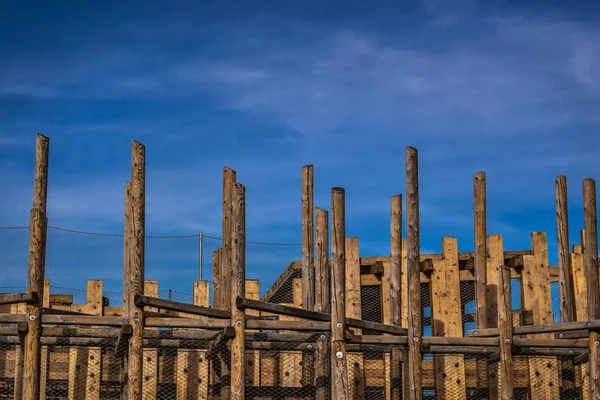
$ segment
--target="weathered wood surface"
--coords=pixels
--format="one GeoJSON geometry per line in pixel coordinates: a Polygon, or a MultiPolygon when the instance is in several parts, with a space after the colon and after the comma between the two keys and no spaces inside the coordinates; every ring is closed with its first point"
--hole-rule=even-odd
{"type": "MultiPolygon", "coordinates": [[[[330,314],[330,289],[329,248],[329,234],[328,211],[317,207],[316,216],[316,256],[314,261],[315,267],[315,301],[314,310],[318,312],[330,314]]],[[[315,400],[327,400],[329,396],[330,381],[329,383],[330,370],[329,353],[327,337],[324,335],[319,335],[315,347],[315,400]]]]}
{"type": "Polygon", "coordinates": [[[235,331],[235,336],[231,342],[231,400],[245,400],[245,340],[246,318],[244,309],[237,307],[236,301],[238,297],[245,298],[245,267],[246,219],[245,206],[246,202],[245,193],[245,187],[236,182],[233,188],[232,199],[231,254],[230,252],[231,267],[231,295],[230,299],[231,319],[231,323],[235,331]]]}
{"type": "MultiPolygon", "coordinates": [[[[362,308],[360,278],[359,241],[357,237],[346,237],[345,242],[345,303],[346,323],[351,318],[359,320],[362,318],[362,308]]],[[[359,400],[364,399],[365,394],[364,381],[364,360],[362,354],[350,354],[347,359],[348,378],[349,386],[349,399],[359,400]]],[[[352,329],[355,334],[359,335],[363,332],[361,328],[352,329]]]]}
{"type": "Polygon", "coordinates": [[[508,267],[502,266],[499,276],[500,278],[498,285],[498,326],[500,330],[499,342],[500,346],[499,379],[498,391],[499,391],[497,398],[501,400],[512,400],[514,397],[513,383],[514,379],[514,367],[512,351],[512,323],[511,286],[510,271],[508,267]]]}
{"type": "Polygon", "coordinates": [[[487,328],[488,319],[487,318],[487,275],[486,271],[487,239],[486,193],[486,181],[485,172],[481,171],[473,176],[474,198],[474,244],[475,248],[474,255],[475,295],[476,301],[476,320],[477,328],[487,328]]]}
{"type": "Polygon", "coordinates": [[[345,302],[345,237],[345,193],[343,188],[332,188],[331,193],[332,228],[331,291],[331,399],[349,399],[349,394],[346,347],[344,333],[346,329],[345,302]]]}
{"type": "Polygon", "coordinates": [[[302,298],[303,308],[310,310],[314,310],[315,294],[315,281],[314,258],[314,169],[312,165],[307,165],[302,168],[302,195],[301,199],[302,211],[301,215],[302,227],[302,232],[301,236],[302,242],[302,298]]]}
{"type": "Polygon", "coordinates": [[[419,196],[418,173],[418,158],[417,149],[408,146],[405,153],[407,218],[407,247],[408,273],[407,277],[408,285],[408,338],[409,342],[408,361],[409,400],[420,400],[422,396],[422,372],[421,339],[422,335],[421,328],[421,312],[420,273],[420,243],[419,220],[419,196]]]}
{"type": "Polygon", "coordinates": [[[567,182],[565,176],[559,176],[555,182],[556,214],[557,238],[559,281],[560,311],[561,322],[566,322],[575,321],[575,305],[573,277],[571,273],[570,263],[569,242],[568,215],[567,182]]]}

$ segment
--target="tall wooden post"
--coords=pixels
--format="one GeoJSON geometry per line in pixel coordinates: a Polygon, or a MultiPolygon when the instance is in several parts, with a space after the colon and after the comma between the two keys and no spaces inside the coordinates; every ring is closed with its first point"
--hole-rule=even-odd
{"type": "Polygon", "coordinates": [[[27,291],[38,293],[38,301],[34,304],[27,304],[26,309],[26,320],[28,328],[24,343],[23,400],[36,400],[40,399],[41,353],[40,337],[41,333],[41,314],[44,286],[47,227],[47,220],[46,213],[49,149],[49,139],[39,133],[36,138],[36,151],[34,185],[33,207],[30,213],[28,269],[28,276],[27,291]]]}
{"type": "Polygon", "coordinates": [[[315,272],[313,263],[314,247],[314,172],[312,164],[302,167],[302,302],[303,308],[310,310],[314,309],[315,272]]]}
{"type": "Polygon", "coordinates": [[[144,319],[143,308],[136,305],[134,301],[135,295],[144,295],[145,229],[145,147],[137,141],[132,141],[131,191],[130,202],[131,207],[130,214],[131,219],[129,252],[130,256],[128,282],[129,280],[129,295],[128,302],[129,322],[133,328],[129,346],[128,369],[128,400],[142,400],[143,341],[144,319]]]}
{"type": "MultiPolygon", "coordinates": [[[[402,273],[402,195],[400,194],[391,197],[390,204],[390,278],[389,282],[390,300],[389,304],[390,314],[390,324],[394,326],[400,327],[402,319],[401,277],[402,273]]],[[[390,370],[391,374],[391,396],[392,400],[399,400],[401,397],[401,373],[400,369],[401,357],[401,351],[397,348],[393,348],[391,358],[391,366],[390,370]]]]}
{"type": "MultiPolygon", "coordinates": [[[[584,244],[583,248],[584,264],[584,270],[587,277],[587,289],[588,319],[600,319],[600,284],[599,279],[597,225],[596,202],[596,189],[594,180],[588,178],[583,181],[584,217],[584,244]]],[[[600,400],[600,333],[597,331],[589,331],[589,373],[590,379],[591,399],[596,400],[600,400]]]]}
{"type": "Polygon", "coordinates": [[[222,296],[222,290],[221,283],[222,285],[221,272],[221,248],[215,249],[212,254],[212,268],[213,280],[212,307],[217,308],[222,308],[221,302],[222,296]]]}
{"type": "Polygon", "coordinates": [[[344,335],[346,327],[345,303],[345,192],[343,188],[336,187],[332,189],[332,244],[331,275],[331,369],[331,399],[349,399],[349,393],[346,346],[344,335]]]}
{"type": "MultiPolygon", "coordinates": [[[[330,278],[328,256],[329,251],[328,240],[329,225],[328,222],[328,211],[317,207],[316,214],[316,248],[315,269],[315,303],[314,308],[316,312],[330,313],[330,278]]],[[[329,393],[329,356],[326,335],[320,335],[316,342],[315,355],[315,400],[327,400],[329,393]]]]}
{"type": "Polygon", "coordinates": [[[245,187],[238,183],[235,183],[232,191],[231,250],[231,274],[232,275],[230,304],[231,312],[231,323],[235,331],[235,336],[232,340],[231,345],[231,400],[244,400],[245,396],[245,364],[244,360],[245,350],[245,309],[236,307],[236,301],[237,297],[245,298],[245,187]]]}
{"type": "Polygon", "coordinates": [[[408,286],[409,293],[408,304],[409,309],[408,322],[408,370],[409,400],[422,400],[422,387],[421,324],[420,271],[420,243],[419,220],[419,198],[418,175],[418,153],[415,147],[407,147],[405,152],[407,213],[407,240],[408,286]]]}
{"type": "Polygon", "coordinates": [[[498,324],[500,336],[500,378],[498,399],[503,400],[512,400],[514,397],[513,385],[514,379],[514,370],[512,350],[512,317],[511,294],[511,275],[510,268],[506,266],[500,266],[498,289],[498,324]]]}
{"type": "MultiPolygon", "coordinates": [[[[232,277],[231,258],[233,219],[233,197],[234,185],[236,181],[236,172],[228,167],[224,167],[223,174],[223,194],[222,217],[222,244],[220,257],[221,285],[221,297],[218,303],[219,307],[226,310],[231,310],[231,293],[232,277]]],[[[231,383],[230,366],[228,357],[221,357],[221,399],[228,400],[231,395],[231,383]]]]}
{"type": "Polygon", "coordinates": [[[570,266],[569,238],[568,227],[567,181],[565,176],[560,176],[556,178],[555,185],[556,211],[557,241],[558,256],[559,278],[560,312],[561,322],[568,322],[576,320],[575,313],[574,284],[570,266]]]}
{"type": "Polygon", "coordinates": [[[588,319],[600,319],[600,305],[598,255],[597,221],[596,208],[596,188],[594,179],[588,179],[583,180],[584,218],[584,237],[585,241],[584,250],[584,269],[587,276],[588,319]]]}
{"type": "Polygon", "coordinates": [[[475,282],[476,302],[476,325],[478,329],[487,328],[487,318],[486,314],[487,306],[486,298],[487,285],[486,262],[486,256],[487,250],[486,246],[487,228],[486,205],[486,179],[485,172],[481,171],[474,175],[473,179],[474,193],[474,236],[475,244],[474,267],[475,282]]]}

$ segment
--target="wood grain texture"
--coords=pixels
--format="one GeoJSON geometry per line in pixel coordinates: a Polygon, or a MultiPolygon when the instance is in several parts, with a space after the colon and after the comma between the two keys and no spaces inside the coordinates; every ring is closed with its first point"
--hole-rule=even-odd
{"type": "Polygon", "coordinates": [[[301,216],[302,220],[302,232],[301,236],[302,244],[302,297],[303,308],[310,310],[314,310],[315,294],[314,246],[314,169],[312,165],[307,165],[302,168],[302,198],[301,196],[302,211],[301,216]]]}
{"type": "Polygon", "coordinates": [[[561,322],[575,321],[575,307],[573,279],[570,266],[569,241],[568,216],[567,181],[565,176],[556,177],[555,186],[556,218],[559,279],[560,313],[561,322]]]}
{"type": "Polygon", "coordinates": [[[349,397],[346,345],[344,335],[346,327],[345,304],[345,275],[344,271],[345,265],[345,190],[337,187],[331,190],[332,209],[332,232],[331,287],[331,381],[331,399],[345,399],[349,397]]]}
{"type": "Polygon", "coordinates": [[[213,251],[212,256],[213,289],[212,306],[213,308],[222,309],[222,287],[221,260],[221,247],[213,251]]]}
{"type": "Polygon", "coordinates": [[[40,293],[36,304],[26,304],[26,321],[28,329],[24,342],[23,367],[23,400],[36,400],[40,398],[41,358],[40,328],[41,324],[41,310],[44,286],[45,262],[47,230],[47,220],[43,211],[38,208],[32,208],[30,216],[28,271],[27,291],[40,293]]]}
{"type": "Polygon", "coordinates": [[[486,298],[487,309],[486,316],[487,320],[486,324],[487,328],[497,328],[497,310],[498,306],[497,301],[498,297],[497,293],[498,289],[499,275],[500,268],[504,263],[503,239],[501,235],[488,235],[487,242],[487,249],[488,253],[486,265],[487,283],[487,300],[486,298]]]}
{"type": "Polygon", "coordinates": [[[594,330],[589,332],[589,367],[590,399],[595,400],[600,400],[600,331],[594,330]]]}
{"type": "Polygon", "coordinates": [[[145,233],[145,147],[137,141],[133,141],[131,159],[131,224],[130,235],[131,241],[130,248],[129,289],[129,309],[130,317],[129,322],[133,328],[133,332],[130,341],[128,363],[128,388],[129,400],[142,400],[143,341],[144,319],[143,308],[136,305],[134,301],[135,296],[144,294],[145,233]]]}
{"type": "Polygon", "coordinates": [[[245,355],[245,310],[236,306],[237,297],[245,298],[245,244],[246,238],[245,233],[246,225],[245,202],[245,189],[243,185],[236,183],[233,186],[232,196],[231,243],[231,296],[230,300],[231,318],[231,323],[235,330],[235,336],[231,342],[231,400],[243,400],[245,396],[245,363],[244,359],[245,355]]]}
{"type": "Polygon", "coordinates": [[[499,387],[498,399],[503,400],[512,400],[514,396],[513,381],[514,383],[514,370],[512,350],[512,327],[511,284],[510,269],[505,266],[500,267],[498,290],[498,322],[500,337],[499,387]]]}
{"type": "MultiPolygon", "coordinates": [[[[316,246],[315,269],[315,311],[326,313],[330,313],[330,289],[331,285],[330,281],[329,258],[329,230],[328,211],[317,207],[316,214],[316,246]]],[[[330,368],[328,343],[326,335],[319,335],[315,347],[315,400],[325,400],[329,398],[330,378],[330,368]]]]}
{"type": "Polygon", "coordinates": [[[487,323],[487,274],[486,270],[487,264],[486,260],[487,250],[487,226],[486,203],[486,179],[485,172],[481,171],[474,175],[473,179],[474,195],[474,250],[474,267],[476,307],[476,325],[478,329],[484,328],[488,328],[487,323]]]}
{"type": "Polygon", "coordinates": [[[598,257],[597,221],[596,208],[596,187],[594,179],[588,179],[583,180],[584,218],[584,241],[583,245],[584,263],[584,268],[588,279],[587,288],[588,315],[588,319],[600,319],[600,287],[598,257]]]}
{"type": "Polygon", "coordinates": [[[408,340],[409,344],[408,359],[408,376],[409,400],[422,400],[422,381],[421,330],[421,304],[420,281],[420,242],[419,219],[419,195],[418,172],[418,150],[412,147],[407,147],[405,153],[406,183],[407,232],[408,310],[408,340]]]}
{"type": "Polygon", "coordinates": [[[402,315],[402,294],[401,289],[402,267],[402,195],[391,196],[390,213],[390,265],[389,288],[390,297],[389,302],[390,317],[389,324],[396,326],[401,326],[402,315]]]}
{"type": "MultiPolygon", "coordinates": [[[[345,311],[347,319],[352,318],[361,320],[362,316],[362,309],[360,275],[359,241],[358,237],[346,237],[345,242],[345,289],[346,293],[345,298],[345,311]]],[[[355,354],[347,358],[348,370],[348,379],[350,387],[349,399],[359,400],[364,399],[365,393],[364,360],[362,354],[355,354]]],[[[356,327],[353,332],[358,335],[362,335],[362,329],[356,327]]]]}
{"type": "Polygon", "coordinates": [[[41,211],[44,215],[46,214],[47,202],[48,173],[49,161],[49,138],[39,133],[36,136],[35,165],[34,180],[33,207],[41,211]]]}

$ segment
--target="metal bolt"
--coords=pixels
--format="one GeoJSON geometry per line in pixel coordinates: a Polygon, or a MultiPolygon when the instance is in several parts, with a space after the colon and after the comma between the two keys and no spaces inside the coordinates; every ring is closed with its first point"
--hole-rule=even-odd
{"type": "Polygon", "coordinates": [[[504,338],[504,343],[509,344],[511,343],[511,339],[507,338],[505,340],[504,338]]]}
{"type": "Polygon", "coordinates": [[[22,294],[21,297],[21,299],[25,299],[25,294],[22,294]]]}
{"type": "Polygon", "coordinates": [[[149,298],[148,297],[144,297],[144,302],[148,303],[149,302],[149,298]]]}
{"type": "Polygon", "coordinates": [[[135,317],[134,320],[135,323],[139,323],[139,321],[140,321],[138,317],[135,317]]]}
{"type": "Polygon", "coordinates": [[[307,349],[312,350],[313,348],[312,344],[308,344],[307,347],[307,349]]]}
{"type": "Polygon", "coordinates": [[[473,334],[473,336],[478,336],[478,332],[476,331],[474,331],[473,334]]]}
{"type": "Polygon", "coordinates": [[[592,323],[590,322],[589,322],[586,324],[588,328],[591,328],[592,327],[592,323]]]}
{"type": "Polygon", "coordinates": [[[483,351],[485,353],[489,352],[488,351],[488,349],[487,348],[483,348],[482,352],[483,351]]]}
{"type": "Polygon", "coordinates": [[[237,320],[235,324],[237,325],[235,326],[241,326],[242,322],[241,320],[237,320]]]}
{"type": "Polygon", "coordinates": [[[568,350],[568,354],[573,354],[574,353],[573,350],[568,350]]]}
{"type": "Polygon", "coordinates": [[[341,322],[337,322],[336,325],[337,328],[342,328],[342,323],[341,322]]]}
{"type": "Polygon", "coordinates": [[[320,335],[320,339],[323,340],[327,339],[326,338],[326,336],[324,335],[320,335]]]}
{"type": "Polygon", "coordinates": [[[29,317],[30,321],[34,321],[36,317],[34,316],[36,315],[30,315],[29,317]]]}
{"type": "Polygon", "coordinates": [[[560,339],[564,338],[564,334],[562,333],[560,333],[559,336],[560,339]]]}
{"type": "Polygon", "coordinates": [[[418,342],[419,340],[419,338],[418,337],[414,337],[413,340],[414,342],[418,342]]]}
{"type": "Polygon", "coordinates": [[[340,351],[336,353],[336,357],[339,359],[342,359],[343,357],[343,353],[340,351]]]}
{"type": "Polygon", "coordinates": [[[593,343],[597,346],[600,345],[600,341],[597,340],[593,343]]]}

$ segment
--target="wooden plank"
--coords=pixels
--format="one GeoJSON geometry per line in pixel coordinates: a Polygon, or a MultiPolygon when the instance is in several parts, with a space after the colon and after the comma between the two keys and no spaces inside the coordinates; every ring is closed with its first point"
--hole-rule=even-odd
{"type": "Polygon", "coordinates": [[[246,318],[244,309],[237,307],[236,302],[238,297],[245,298],[245,243],[246,239],[245,230],[246,226],[245,205],[245,187],[238,183],[235,183],[232,191],[231,248],[231,277],[232,275],[230,304],[231,314],[231,323],[235,330],[235,336],[231,343],[231,400],[244,400],[245,396],[245,328],[246,318]]]}
{"type": "MultiPolygon", "coordinates": [[[[584,263],[583,259],[584,255],[580,252],[573,252],[571,255],[571,271],[573,278],[574,285],[575,309],[575,316],[577,321],[583,321],[587,320],[588,313],[587,310],[587,281],[584,269],[584,263]]],[[[583,365],[575,367],[575,384],[579,389],[580,396],[584,400],[588,400],[590,394],[589,369],[588,364],[583,364],[583,365]]]]}
{"type": "MultiPolygon", "coordinates": [[[[143,386],[144,399],[153,400],[157,398],[158,372],[158,349],[154,348],[144,348],[143,353],[143,373],[144,377],[143,386]]],[[[144,295],[155,297],[158,297],[159,291],[159,282],[155,280],[146,280],[144,283],[144,295]]],[[[147,311],[157,312],[159,310],[148,306],[147,311]]],[[[146,327],[147,330],[152,331],[156,331],[156,328],[152,328],[146,327]]]]}
{"type": "Polygon", "coordinates": [[[250,309],[282,315],[284,315],[296,318],[302,318],[315,321],[330,321],[332,317],[328,314],[306,310],[301,308],[295,307],[289,305],[272,303],[259,300],[247,299],[238,298],[236,303],[238,307],[245,309],[250,309]]]}
{"type": "MultiPolygon", "coordinates": [[[[356,237],[346,237],[345,242],[345,306],[346,322],[349,318],[360,319],[362,318],[360,275],[359,246],[359,239],[356,237]]],[[[347,357],[348,381],[350,385],[349,393],[350,395],[349,399],[364,399],[364,360],[362,354],[358,353],[347,357]]],[[[362,329],[358,328],[354,329],[356,335],[362,335],[362,329]]]]}
{"type": "Polygon", "coordinates": [[[47,197],[49,138],[37,133],[36,142],[33,207],[30,213],[29,238],[28,274],[27,291],[38,293],[39,297],[37,304],[28,304],[26,308],[26,320],[29,327],[24,341],[23,398],[27,400],[38,400],[40,396],[41,358],[40,336],[41,310],[43,294],[47,229],[46,207],[47,197]]]}
{"type": "MultiPolygon", "coordinates": [[[[279,374],[281,386],[286,387],[302,387],[302,353],[295,351],[286,351],[280,353],[279,368],[279,374]]],[[[297,278],[293,279],[292,294],[294,302],[292,306],[300,308],[302,305],[303,296],[302,295],[303,283],[302,279],[297,278]]],[[[287,316],[282,316],[279,318],[283,321],[296,321],[298,318],[287,316]]]]}
{"type": "Polygon", "coordinates": [[[222,308],[221,303],[222,303],[221,270],[221,248],[214,250],[212,254],[213,278],[213,286],[212,307],[217,308],[222,308]]]}
{"type": "Polygon", "coordinates": [[[407,212],[407,241],[408,301],[408,339],[409,343],[408,360],[408,370],[409,400],[422,400],[422,382],[421,329],[421,304],[420,281],[420,248],[419,215],[418,170],[418,157],[417,148],[407,146],[405,154],[406,180],[407,212]]]}
{"type": "Polygon", "coordinates": [[[313,165],[307,165],[302,168],[302,196],[301,200],[302,208],[302,266],[303,294],[303,307],[308,310],[314,310],[314,292],[315,288],[314,255],[314,172],[313,165]]]}
{"type": "Polygon", "coordinates": [[[589,332],[589,351],[590,393],[590,398],[594,400],[600,400],[600,331],[594,330],[589,332]]]}
{"type": "Polygon", "coordinates": [[[510,269],[505,266],[501,266],[500,279],[498,286],[498,326],[500,330],[500,343],[499,382],[499,393],[497,397],[502,400],[512,400],[514,397],[513,383],[514,379],[514,369],[512,351],[512,323],[511,286],[510,269]]]}
{"type": "Polygon", "coordinates": [[[388,323],[394,326],[401,327],[402,313],[402,294],[401,290],[402,272],[402,197],[401,194],[391,197],[390,212],[390,243],[389,284],[385,283],[389,286],[389,303],[384,300],[382,308],[385,309],[387,304],[389,304],[389,321],[384,320],[384,323],[388,323]]]}
{"type": "MultiPolygon", "coordinates": [[[[548,254],[546,236],[543,232],[534,232],[531,236],[531,244],[534,255],[530,256],[524,256],[524,264],[522,278],[522,294],[524,309],[532,311],[534,324],[549,324],[553,323],[553,317],[548,269],[548,254]]],[[[551,362],[552,366],[540,374],[536,359],[531,357],[527,360],[529,365],[530,393],[530,399],[559,398],[559,378],[556,358],[551,362]]],[[[537,337],[550,338],[553,336],[546,334],[537,337]]]]}
{"type": "Polygon", "coordinates": [[[167,300],[157,298],[143,295],[135,295],[135,304],[141,307],[153,307],[158,309],[175,311],[187,314],[216,318],[229,319],[231,315],[230,312],[203,306],[200,306],[167,300]]]}
{"type": "Polygon", "coordinates": [[[344,335],[346,328],[345,303],[345,275],[344,271],[345,265],[345,192],[343,188],[336,187],[331,189],[332,213],[332,232],[331,289],[331,399],[349,399],[349,395],[346,346],[344,335]]]}
{"type": "Polygon", "coordinates": [[[487,297],[486,301],[487,307],[487,328],[497,328],[497,282],[499,282],[499,269],[504,263],[504,256],[502,236],[500,235],[488,235],[487,243],[488,253],[486,269],[487,271],[487,282],[490,282],[487,286],[487,297]]]}
{"type": "MultiPolygon", "coordinates": [[[[458,247],[456,238],[443,237],[442,244],[444,259],[440,261],[434,261],[434,268],[432,274],[431,290],[432,328],[434,336],[447,337],[462,337],[462,329],[460,285],[458,273],[458,247]]],[[[434,360],[436,375],[436,395],[442,398],[466,399],[466,385],[464,365],[464,357],[459,355],[435,355],[434,360]]]]}
{"type": "MultiPolygon", "coordinates": [[[[246,359],[248,360],[246,364],[246,386],[256,386],[260,385],[260,351],[246,351],[246,359]]],[[[245,282],[245,293],[246,297],[257,301],[260,297],[259,291],[260,289],[259,284],[259,280],[247,280],[245,282]]],[[[253,310],[247,310],[246,313],[249,316],[259,316],[260,312],[253,310]]],[[[245,331],[249,334],[252,330],[245,331]]]]}
{"type": "Polygon", "coordinates": [[[555,185],[556,211],[557,241],[559,277],[560,312],[561,322],[575,321],[575,313],[574,286],[570,265],[569,242],[568,217],[567,182],[565,176],[560,176],[556,178],[555,185]]]}
{"type": "Polygon", "coordinates": [[[473,179],[474,193],[474,234],[475,246],[474,263],[476,310],[476,325],[478,329],[487,328],[487,324],[488,320],[486,315],[487,309],[487,271],[486,258],[487,250],[486,246],[487,230],[486,201],[486,179],[485,172],[481,171],[474,175],[473,179]]]}
{"type": "Polygon", "coordinates": [[[38,300],[38,294],[34,292],[25,292],[21,293],[14,293],[0,294],[0,305],[5,305],[21,303],[36,303],[38,300]]]}
{"type": "MultiPolygon", "coordinates": [[[[314,311],[330,314],[330,283],[329,262],[328,258],[329,254],[329,234],[328,211],[317,207],[316,214],[316,246],[315,269],[315,304],[314,311]]],[[[330,369],[328,345],[325,335],[319,335],[315,347],[315,400],[324,400],[328,399],[329,393],[329,376],[330,369]]]]}
{"type": "Polygon", "coordinates": [[[588,179],[583,180],[584,218],[584,244],[583,248],[584,260],[584,268],[587,278],[587,287],[588,319],[600,319],[600,284],[599,275],[598,252],[597,224],[596,205],[596,187],[594,179],[588,179]]]}

